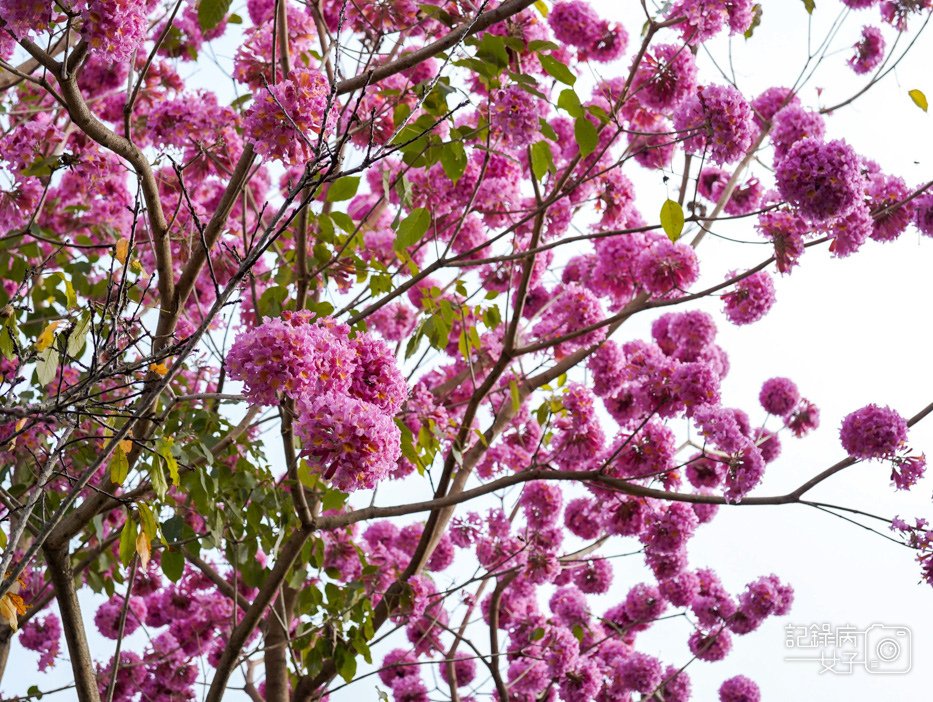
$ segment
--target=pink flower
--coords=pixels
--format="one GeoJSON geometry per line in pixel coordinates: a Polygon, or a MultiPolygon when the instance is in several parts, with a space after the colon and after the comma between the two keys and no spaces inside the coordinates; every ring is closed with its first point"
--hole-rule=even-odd
{"type": "Polygon", "coordinates": [[[921,454],[907,457],[902,459],[895,459],[892,470],[891,479],[897,490],[908,490],[916,484],[923,476],[925,472],[926,462],[925,455],[921,454]]]}
{"type": "Polygon", "coordinates": [[[274,405],[283,394],[296,399],[306,393],[345,393],[349,391],[356,369],[358,355],[346,338],[347,328],[320,320],[312,322],[306,313],[289,315],[279,319],[268,319],[259,326],[242,333],[236,339],[228,354],[227,363],[231,378],[243,381],[246,386],[245,396],[254,404],[274,405]]]}
{"type": "Polygon", "coordinates": [[[770,414],[783,417],[789,414],[799,402],[800,394],[795,384],[789,378],[776,377],[765,381],[762,386],[759,396],[759,400],[763,408],[770,414]]]}
{"type": "Polygon", "coordinates": [[[884,458],[891,457],[906,440],[908,428],[906,420],[893,409],[870,404],[851,413],[844,418],[840,431],[840,438],[844,449],[853,457],[864,459],[884,458]]]}
{"type": "Polygon", "coordinates": [[[399,430],[389,415],[373,404],[335,392],[303,397],[298,401],[295,431],[302,443],[302,455],[306,456],[312,468],[339,489],[346,492],[373,487],[392,470],[401,454],[399,430]]]}
{"type": "Polygon", "coordinates": [[[864,191],[865,184],[858,157],[849,145],[839,139],[825,143],[812,139],[802,139],[792,146],[785,157],[778,163],[776,173],[777,186],[782,197],[797,207],[804,216],[816,221],[822,221],[847,214],[858,204],[864,191]]]}
{"type": "Polygon", "coordinates": [[[746,677],[739,675],[724,681],[719,690],[719,696],[720,702],[760,702],[760,692],[758,687],[753,681],[746,677]]]}
{"type": "Polygon", "coordinates": [[[539,118],[544,116],[544,110],[540,101],[530,93],[518,86],[512,85],[507,88],[498,91],[491,102],[489,121],[491,132],[509,147],[519,148],[529,145],[540,133],[539,118]]]}
{"type": "Polygon", "coordinates": [[[689,153],[702,153],[707,150],[712,161],[718,163],[732,163],[742,158],[751,144],[754,124],[750,107],[740,92],[731,86],[711,85],[698,88],[696,94],[683,101],[674,114],[674,124],[676,129],[685,133],[684,149],[689,153]]]}
{"type": "Polygon", "coordinates": [[[90,47],[116,63],[124,61],[135,53],[136,49],[144,38],[147,30],[147,11],[149,3],[142,0],[89,0],[87,7],[82,13],[83,21],[81,32],[90,47]]]}
{"type": "Polygon", "coordinates": [[[375,405],[388,414],[396,415],[408,394],[407,384],[396,364],[395,357],[385,343],[368,334],[361,334],[349,342],[356,354],[355,363],[351,377],[349,391],[350,395],[375,405]]]}
{"type": "Polygon", "coordinates": [[[884,56],[885,42],[882,34],[879,28],[871,26],[864,26],[862,31],[861,39],[853,46],[854,54],[848,62],[856,74],[864,74],[870,72],[880,64],[884,56]]]}
{"type": "Polygon", "coordinates": [[[727,318],[734,324],[741,325],[749,324],[759,320],[768,312],[775,302],[775,291],[771,277],[766,271],[760,271],[746,277],[737,283],[732,291],[725,293],[722,297],[724,304],[724,312],[727,318]]]}
{"type": "Polygon", "coordinates": [[[640,255],[636,261],[635,267],[637,280],[648,292],[658,296],[665,295],[675,290],[684,291],[694,283],[698,276],[698,262],[694,250],[689,246],[664,240],[656,243],[640,255]]]}
{"type": "Polygon", "coordinates": [[[288,165],[302,164],[313,157],[318,137],[322,138],[326,132],[325,120],[329,91],[327,80],[320,72],[309,68],[298,68],[289,73],[289,78],[258,92],[255,102],[250,107],[245,117],[244,135],[255,144],[256,151],[264,156],[283,161],[288,165]]]}
{"type": "Polygon", "coordinates": [[[29,620],[22,628],[19,638],[20,644],[25,648],[40,653],[39,670],[43,671],[54,665],[60,649],[61,627],[60,621],[54,613],[49,613],[41,619],[34,618],[29,620]]]}
{"type": "Polygon", "coordinates": [[[686,46],[671,44],[662,44],[655,47],[645,54],[636,71],[632,89],[633,93],[643,105],[661,111],[666,111],[675,107],[694,92],[696,88],[697,67],[692,53],[686,46]]]}

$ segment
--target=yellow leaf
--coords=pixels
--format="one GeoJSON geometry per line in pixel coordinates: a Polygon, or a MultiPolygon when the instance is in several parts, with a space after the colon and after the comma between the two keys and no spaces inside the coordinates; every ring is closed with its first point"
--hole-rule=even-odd
{"type": "Polygon", "coordinates": [[[537,0],[534,4],[536,8],[540,13],[543,17],[547,18],[549,13],[549,9],[546,4],[543,0],[537,0]]]}
{"type": "Polygon", "coordinates": [[[914,103],[926,113],[928,109],[928,102],[924,93],[918,89],[911,89],[908,93],[914,103]]]}
{"type": "Polygon", "coordinates": [[[35,345],[36,350],[40,352],[44,351],[50,347],[54,339],[54,332],[61,323],[60,321],[53,321],[46,326],[46,327],[36,340],[35,345]]]}
{"type": "Polygon", "coordinates": [[[16,594],[8,592],[0,600],[0,619],[6,622],[11,629],[15,632],[18,628],[18,616],[26,613],[27,609],[22,598],[16,594]]]}
{"type": "Polygon", "coordinates": [[[144,569],[147,567],[151,554],[151,550],[150,539],[144,531],[140,531],[137,536],[136,541],[136,552],[139,556],[141,564],[144,569]]]}
{"type": "Polygon", "coordinates": [[[125,454],[129,454],[133,447],[132,441],[128,439],[124,439],[119,442],[119,447],[123,450],[125,454]]]}
{"type": "Polygon", "coordinates": [[[164,363],[154,363],[149,366],[149,370],[154,373],[160,376],[165,376],[168,372],[168,366],[164,363]]]}
{"type": "Polygon", "coordinates": [[[129,240],[125,237],[118,240],[115,247],[115,257],[121,265],[125,265],[129,251],[129,240]]]}

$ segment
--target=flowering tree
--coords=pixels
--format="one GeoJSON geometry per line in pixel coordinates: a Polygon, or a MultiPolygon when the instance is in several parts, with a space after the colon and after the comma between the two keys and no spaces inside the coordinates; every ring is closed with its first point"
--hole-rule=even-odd
{"type": "MultiPolygon", "coordinates": [[[[848,56],[865,88],[836,105],[805,106],[797,95],[834,48],[837,24],[797,78],[752,96],[721,75],[700,76],[698,53],[719,34],[749,40],[766,15],[748,0],[681,0],[663,5],[627,3],[620,23],[610,22],[583,0],[247,0],[245,11],[226,0],[0,0],[3,108],[0,314],[2,471],[0,475],[0,672],[14,644],[40,653],[40,669],[71,664],[77,700],[148,700],[221,699],[233,685],[266,702],[322,699],[368,664],[394,700],[688,700],[690,665],[725,659],[733,641],[791,608],[792,587],[769,573],[730,593],[710,565],[688,562],[689,538],[724,505],[809,504],[808,491],[859,461],[881,462],[897,489],[910,489],[924,473],[924,457],[908,448],[908,431],[933,405],[908,420],[886,406],[855,407],[840,427],[841,459],[785,495],[754,493],[782,444],[819,428],[819,410],[780,374],[762,384],[759,407],[728,407],[719,392],[730,365],[712,317],[692,303],[717,296],[730,324],[752,325],[775,304],[773,275],[791,275],[803,256],[854,256],[868,240],[891,242],[911,226],[933,236],[933,195],[860,156],[824,119],[861,96],[899,63],[930,16],[930,0],[844,0],[840,18],[857,10],[868,22],[848,56]],[[700,244],[728,220],[737,220],[771,246],[768,259],[701,288],[700,244]],[[689,661],[665,663],[639,650],[639,634],[677,611],[693,622],[689,661]],[[652,570],[653,580],[614,593],[615,605],[599,610],[593,596],[609,592],[616,568],[606,555],[631,546],[652,570]],[[667,201],[635,199],[637,173],[662,175],[673,189],[667,201]],[[214,46],[233,85],[199,84],[193,67],[209,62],[214,46]],[[93,602],[93,625],[113,646],[90,645],[82,611],[93,602]],[[636,316],[652,319],[650,338],[640,338],[625,325],[636,316]]],[[[923,577],[933,583],[932,537],[924,520],[890,525],[917,554],[923,577]]],[[[733,675],[719,689],[722,702],[759,700],[755,682],[733,675]]]]}

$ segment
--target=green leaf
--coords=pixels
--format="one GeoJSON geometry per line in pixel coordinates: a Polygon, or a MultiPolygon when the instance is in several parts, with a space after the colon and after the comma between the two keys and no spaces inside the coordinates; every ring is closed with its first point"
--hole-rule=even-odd
{"type": "Polygon", "coordinates": [[[549,9],[546,3],[542,0],[537,0],[534,2],[534,6],[544,18],[547,18],[549,13],[549,9]]]}
{"type": "Polygon", "coordinates": [[[136,553],[136,540],[138,532],[136,523],[130,514],[127,514],[126,520],[120,536],[119,547],[119,554],[121,562],[125,566],[129,565],[136,553]]]}
{"type": "Polygon", "coordinates": [[[185,560],[184,557],[179,550],[164,549],[161,554],[161,563],[162,571],[171,582],[176,583],[180,580],[183,572],[185,560]]]}
{"type": "Polygon", "coordinates": [[[918,89],[913,89],[908,91],[908,94],[916,105],[926,113],[928,110],[928,102],[924,93],[918,89]]]}
{"type": "Polygon", "coordinates": [[[513,379],[509,382],[509,387],[511,399],[512,409],[514,413],[518,413],[521,406],[521,398],[519,388],[517,382],[513,379]]]}
{"type": "Polygon", "coordinates": [[[499,68],[503,68],[507,66],[509,61],[505,40],[502,36],[495,35],[490,33],[485,33],[479,43],[477,49],[477,57],[499,68]]]}
{"type": "Polygon", "coordinates": [[[156,452],[162,457],[166,464],[173,485],[177,487],[179,484],[179,470],[177,461],[172,452],[174,441],[173,437],[162,437],[157,441],[156,452]]]}
{"type": "Polygon", "coordinates": [[[669,199],[664,202],[661,208],[660,215],[660,222],[663,229],[672,242],[677,241],[680,237],[683,230],[685,221],[683,209],[678,202],[669,199]]]}
{"type": "Polygon", "coordinates": [[[338,490],[330,490],[323,496],[321,504],[324,510],[337,510],[343,506],[348,498],[348,494],[342,492],[338,490]]]}
{"type": "Polygon", "coordinates": [[[18,334],[17,325],[15,316],[11,313],[5,320],[2,327],[0,327],[0,353],[8,360],[12,360],[16,353],[16,345],[15,340],[18,334]]]}
{"type": "Polygon", "coordinates": [[[461,142],[448,142],[442,146],[440,154],[441,165],[445,173],[452,182],[456,184],[464,172],[467,165],[467,158],[465,150],[461,142]]]}
{"type": "Polygon", "coordinates": [[[119,441],[114,450],[110,463],[110,478],[111,482],[117,485],[122,485],[128,475],[129,465],[127,455],[122,445],[119,441]]]}
{"type": "Polygon", "coordinates": [[[140,523],[143,532],[151,540],[156,537],[157,529],[157,522],[154,514],[151,508],[145,502],[141,502],[136,505],[139,511],[140,523]]]}
{"type": "Polygon", "coordinates": [[[0,549],[6,549],[8,542],[8,538],[5,532],[0,528],[0,549]]]}
{"type": "Polygon", "coordinates": [[[531,634],[530,639],[533,641],[537,641],[542,639],[546,633],[544,628],[538,626],[531,634]]]}
{"type": "Polygon", "coordinates": [[[395,251],[402,251],[418,243],[427,231],[430,224],[431,219],[429,211],[425,208],[416,208],[404,219],[400,222],[397,232],[396,240],[394,244],[395,251]]]}
{"type": "Polygon", "coordinates": [[[70,333],[68,337],[66,349],[67,354],[71,357],[77,358],[81,352],[85,345],[87,335],[90,325],[90,312],[84,312],[70,333]]]}
{"type": "Polygon", "coordinates": [[[584,110],[579,98],[573,89],[568,88],[563,90],[558,97],[557,106],[567,112],[572,118],[578,118],[584,116],[584,110]]]}
{"type": "Polygon", "coordinates": [[[532,171],[536,179],[540,181],[547,172],[553,172],[555,168],[553,157],[550,146],[547,142],[542,140],[532,145],[530,150],[532,171]]]}
{"type": "Polygon", "coordinates": [[[339,179],[330,184],[326,196],[326,202],[334,202],[348,200],[355,196],[357,192],[360,180],[360,176],[348,176],[339,179]]]}
{"type": "Polygon", "coordinates": [[[149,475],[152,486],[155,493],[160,500],[164,499],[166,493],[168,488],[162,468],[162,462],[155,456],[149,466],[149,475]]]}
{"type": "Polygon", "coordinates": [[[576,118],[574,125],[574,132],[576,141],[580,150],[581,157],[585,157],[594,152],[598,143],[598,133],[595,126],[584,116],[576,118]]]}
{"type": "Polygon", "coordinates": [[[547,54],[539,54],[539,58],[542,68],[550,75],[557,80],[568,85],[573,86],[576,81],[576,77],[565,64],[547,54]]]}
{"type": "Polygon", "coordinates": [[[69,279],[61,272],[57,272],[51,277],[60,279],[64,285],[65,289],[66,303],[68,308],[72,309],[77,307],[77,298],[74,287],[69,279]]]}
{"type": "Polygon", "coordinates": [[[342,648],[338,648],[336,652],[337,654],[336,659],[338,672],[343,679],[348,683],[354,679],[356,671],[357,665],[356,659],[353,653],[342,648]]]}
{"type": "Polygon", "coordinates": [[[57,349],[53,347],[49,347],[40,353],[35,364],[38,381],[41,386],[46,386],[54,380],[59,361],[59,353],[57,349]]]}
{"type": "Polygon", "coordinates": [[[804,6],[808,14],[812,14],[815,8],[815,0],[803,0],[804,6]]]}
{"type": "Polygon", "coordinates": [[[200,0],[198,7],[198,19],[201,29],[205,31],[209,31],[221,23],[229,9],[231,4],[231,0],[200,0]]]}

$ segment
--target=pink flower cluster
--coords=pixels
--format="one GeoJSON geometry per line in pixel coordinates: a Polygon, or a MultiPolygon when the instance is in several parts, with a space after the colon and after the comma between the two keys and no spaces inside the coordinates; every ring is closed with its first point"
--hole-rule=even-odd
{"type": "Polygon", "coordinates": [[[556,39],[561,42],[577,48],[581,59],[591,59],[602,62],[608,62],[618,59],[624,54],[628,41],[628,36],[623,26],[602,20],[589,4],[581,0],[565,0],[556,4],[549,14],[548,21],[556,39]]]}
{"type": "Polygon", "coordinates": [[[754,123],[750,106],[738,90],[728,85],[712,85],[699,88],[695,94],[683,101],[674,113],[674,128],[686,133],[687,137],[684,143],[685,150],[690,153],[701,153],[707,150],[711,160],[717,163],[732,163],[742,158],[752,142],[754,123]]]}
{"type": "Polygon", "coordinates": [[[906,441],[908,428],[906,420],[893,409],[871,404],[851,413],[844,418],[840,431],[840,438],[844,449],[853,457],[865,459],[892,458],[906,441]]]}
{"type": "Polygon", "coordinates": [[[239,335],[228,353],[227,364],[231,377],[244,382],[246,397],[254,404],[272,405],[287,397],[295,401],[295,430],[302,442],[303,452],[316,470],[340,489],[347,491],[372,487],[393,470],[400,455],[400,433],[393,419],[407,397],[407,384],[396,366],[394,357],[385,343],[367,334],[360,334],[351,339],[348,327],[326,320],[312,320],[310,313],[285,313],[281,319],[268,319],[262,324],[239,335]]]}
{"type": "Polygon", "coordinates": [[[862,74],[870,72],[880,64],[884,56],[885,42],[882,34],[879,28],[871,26],[865,26],[862,31],[861,39],[853,47],[855,53],[849,60],[849,64],[855,73],[862,74]]]}
{"type": "Polygon", "coordinates": [[[82,35],[92,49],[100,52],[102,56],[113,62],[119,63],[134,55],[137,48],[145,37],[148,26],[147,18],[148,12],[153,3],[146,0],[89,0],[86,9],[82,12],[83,24],[81,29],[82,35]]]}
{"type": "Polygon", "coordinates": [[[319,138],[323,138],[327,132],[326,113],[330,90],[326,78],[318,71],[308,68],[295,68],[288,78],[258,92],[254,103],[250,107],[244,120],[244,132],[247,138],[253,142],[258,153],[267,157],[283,161],[288,165],[301,165],[313,156],[319,138]]]}

